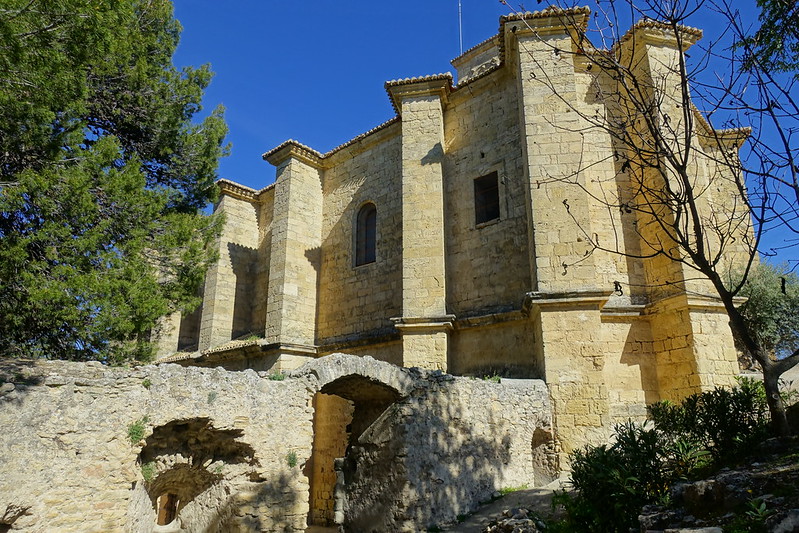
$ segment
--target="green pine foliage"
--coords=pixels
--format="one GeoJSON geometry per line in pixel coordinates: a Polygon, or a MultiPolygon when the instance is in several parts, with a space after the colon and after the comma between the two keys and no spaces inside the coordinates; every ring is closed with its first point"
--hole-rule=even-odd
{"type": "Polygon", "coordinates": [[[149,334],[159,317],[176,310],[188,311],[199,305],[198,293],[205,271],[214,254],[211,244],[219,229],[219,221],[200,212],[214,198],[217,161],[227,150],[222,144],[227,129],[219,107],[202,121],[193,121],[211,74],[207,66],[177,70],[170,62],[181,32],[168,0],[8,0],[0,9],[0,332],[0,356],[30,356],[119,362],[150,357],[149,334]]]}

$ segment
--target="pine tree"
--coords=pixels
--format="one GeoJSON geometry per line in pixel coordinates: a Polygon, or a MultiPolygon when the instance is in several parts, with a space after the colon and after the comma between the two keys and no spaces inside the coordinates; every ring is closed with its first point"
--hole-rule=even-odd
{"type": "Polygon", "coordinates": [[[173,16],[172,2],[164,0],[8,0],[0,10],[0,355],[81,359],[120,360],[149,357],[148,333],[161,315],[177,310],[187,311],[199,304],[198,291],[213,252],[210,244],[218,231],[219,221],[200,212],[214,198],[217,161],[227,150],[222,144],[227,129],[219,107],[200,123],[192,122],[211,77],[208,67],[175,69],[171,59],[178,42],[180,26],[173,16]]]}

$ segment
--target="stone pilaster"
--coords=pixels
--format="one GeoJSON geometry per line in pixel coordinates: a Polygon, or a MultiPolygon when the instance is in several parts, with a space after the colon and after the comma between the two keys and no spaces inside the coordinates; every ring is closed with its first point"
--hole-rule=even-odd
{"type": "Polygon", "coordinates": [[[264,155],[265,159],[277,167],[277,176],[274,195],[269,276],[266,311],[266,353],[277,356],[276,369],[283,370],[294,368],[316,354],[315,339],[316,334],[317,286],[321,246],[322,198],[320,154],[292,140],[264,155]]]}
{"type": "Polygon", "coordinates": [[[603,372],[606,354],[602,344],[601,308],[605,305],[611,293],[596,291],[565,291],[561,292],[530,292],[525,298],[524,309],[534,321],[542,344],[540,348],[545,355],[544,376],[551,395],[561,465],[566,465],[571,452],[589,443],[599,444],[607,441],[611,427],[611,402],[606,377],[603,372]]]}
{"type": "Polygon", "coordinates": [[[528,235],[534,292],[528,293],[524,308],[535,324],[538,353],[554,407],[556,436],[562,466],[567,463],[569,453],[585,444],[606,442],[611,424],[610,396],[603,370],[606,353],[601,344],[603,328],[600,310],[610,297],[612,285],[597,267],[598,254],[592,253],[590,241],[602,237],[604,223],[599,222],[591,191],[596,178],[612,182],[616,173],[606,153],[612,153],[610,136],[596,131],[585,119],[583,105],[587,80],[579,65],[572,32],[587,16],[587,12],[577,9],[565,14],[542,14],[523,20],[508,21],[505,25],[506,46],[517,69],[522,147],[527,175],[526,200],[529,229],[528,235]]]}
{"type": "Polygon", "coordinates": [[[447,339],[452,319],[447,317],[446,302],[445,270],[443,177],[442,168],[444,149],[443,112],[451,82],[450,75],[439,75],[426,78],[387,83],[387,89],[401,116],[402,130],[402,310],[403,316],[394,321],[403,338],[403,365],[446,370],[447,366],[447,339]]]}
{"type": "Polygon", "coordinates": [[[251,320],[249,286],[251,282],[249,278],[250,263],[258,246],[257,204],[254,195],[256,191],[225,181],[220,183],[222,194],[214,212],[224,215],[224,224],[218,242],[218,261],[206,272],[198,350],[205,350],[227,342],[237,336],[249,333],[251,320]]]}
{"type": "Polygon", "coordinates": [[[518,69],[519,108],[522,131],[522,148],[526,160],[529,232],[533,284],[540,291],[553,291],[595,288],[598,282],[594,256],[585,257],[590,248],[586,238],[593,235],[591,210],[592,200],[586,189],[590,180],[583,170],[592,154],[586,154],[585,135],[590,129],[588,124],[572,106],[581,95],[579,81],[576,74],[573,39],[569,28],[580,15],[562,16],[553,15],[506,23],[505,30],[509,49],[515,51],[514,61],[518,69]]]}
{"type": "MultiPolygon", "coordinates": [[[[710,282],[685,264],[663,256],[643,260],[645,278],[651,303],[647,310],[652,330],[653,348],[657,363],[660,398],[678,401],[691,394],[720,385],[731,385],[738,371],[737,356],[728,323],[729,319],[710,282]]],[[[684,28],[678,36],[671,28],[650,21],[635,24],[622,40],[620,52],[624,61],[631,65],[645,96],[657,105],[659,126],[665,133],[664,138],[673,140],[675,152],[683,152],[686,127],[696,128],[699,122],[691,109],[685,110],[680,72],[680,56],[702,36],[699,30],[684,28]]],[[[648,254],[654,251],[647,243],[657,243],[664,249],[673,248],[672,255],[680,253],[660,224],[650,216],[640,215],[637,222],[642,252],[648,254]]],[[[695,190],[716,189],[723,184],[718,176],[714,184],[704,170],[707,166],[706,156],[701,150],[697,132],[692,131],[693,146],[688,163],[695,190]]],[[[644,191],[664,189],[664,181],[678,178],[644,166],[641,173],[644,191]]],[[[717,226],[713,220],[703,218],[714,214],[719,208],[710,204],[712,195],[708,193],[695,197],[704,229],[717,226]]],[[[670,206],[662,205],[659,217],[669,225],[674,216],[670,206]]],[[[707,250],[712,250],[719,245],[711,231],[705,233],[707,250]]],[[[644,129],[637,138],[645,139],[651,134],[644,129]]],[[[630,116],[641,112],[632,106],[628,106],[630,116]]],[[[658,207],[658,200],[649,198],[649,204],[658,207]]],[[[682,187],[675,183],[672,187],[678,191],[682,187]]]]}

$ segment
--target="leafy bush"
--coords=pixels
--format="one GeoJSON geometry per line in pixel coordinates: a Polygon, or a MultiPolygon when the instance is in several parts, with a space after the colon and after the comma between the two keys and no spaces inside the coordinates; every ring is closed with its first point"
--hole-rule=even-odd
{"type": "Polygon", "coordinates": [[[671,487],[678,481],[692,478],[699,471],[741,455],[752,445],[765,437],[767,430],[767,409],[762,384],[752,380],[742,380],[735,389],[720,388],[687,397],[680,406],[667,401],[654,404],[648,408],[652,423],[640,425],[631,421],[614,427],[615,441],[612,445],[590,446],[571,455],[573,493],[558,493],[552,503],[564,507],[567,517],[554,527],[553,531],[578,531],[591,533],[624,532],[635,526],[640,509],[648,503],[667,503],[671,487]]]}
{"type": "Polygon", "coordinates": [[[148,417],[145,416],[132,423],[128,427],[128,437],[131,445],[135,445],[143,439],[145,431],[146,425],[149,421],[148,417]]]}
{"type": "Polygon", "coordinates": [[[668,493],[670,479],[664,459],[665,452],[655,429],[629,422],[615,426],[615,443],[609,447],[605,445],[585,448],[572,454],[572,484],[576,492],[573,496],[563,493],[557,497],[556,502],[565,507],[568,522],[574,530],[590,532],[604,532],[627,531],[635,525],[640,509],[645,504],[664,500],[668,493]]]}
{"type": "Polygon", "coordinates": [[[721,462],[735,458],[746,452],[752,445],[762,440],[767,434],[767,407],[762,384],[752,380],[741,380],[738,387],[731,389],[719,388],[699,394],[690,395],[679,406],[665,400],[648,406],[649,415],[656,427],[668,441],[674,442],[678,440],[700,446],[708,451],[712,456],[714,461],[721,462]]]}

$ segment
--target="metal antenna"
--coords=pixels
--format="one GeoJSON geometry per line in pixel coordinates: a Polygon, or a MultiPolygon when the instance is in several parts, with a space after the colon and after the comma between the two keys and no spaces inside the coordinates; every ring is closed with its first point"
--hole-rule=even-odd
{"type": "Polygon", "coordinates": [[[463,53],[463,42],[462,19],[462,5],[461,0],[458,0],[458,8],[459,30],[459,35],[460,55],[464,54],[463,53]]]}

